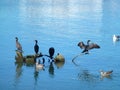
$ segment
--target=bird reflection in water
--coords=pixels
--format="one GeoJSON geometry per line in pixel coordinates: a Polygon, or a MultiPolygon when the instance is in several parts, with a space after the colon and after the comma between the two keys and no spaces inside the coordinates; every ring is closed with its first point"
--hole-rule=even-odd
{"type": "Polygon", "coordinates": [[[23,64],[24,63],[15,63],[16,67],[16,71],[14,72],[16,72],[15,77],[15,82],[14,83],[17,88],[18,83],[19,85],[21,74],[22,76],[23,70],[22,68],[23,64]]]}
{"type": "Polygon", "coordinates": [[[34,73],[35,84],[36,86],[37,82],[39,76],[39,72],[35,70],[34,73]]]}
{"type": "Polygon", "coordinates": [[[23,63],[16,63],[17,67],[16,65],[16,78],[19,78],[22,74],[23,70],[22,69],[23,63]]]}
{"type": "Polygon", "coordinates": [[[79,72],[78,75],[78,79],[83,81],[94,82],[97,80],[97,76],[90,74],[88,70],[82,70],[82,72],[79,72]]]}
{"type": "Polygon", "coordinates": [[[112,79],[112,76],[100,76],[100,80],[104,80],[105,78],[110,79],[112,79]]]}
{"type": "Polygon", "coordinates": [[[49,68],[48,72],[49,71],[50,76],[54,76],[54,69],[53,62],[50,62],[49,68]]]}
{"type": "Polygon", "coordinates": [[[36,61],[35,65],[35,69],[34,74],[35,84],[37,84],[37,80],[39,76],[39,72],[42,71],[46,70],[44,68],[45,59],[43,57],[42,60],[42,64],[40,58],[37,63],[37,60],[34,61],[36,61]]]}

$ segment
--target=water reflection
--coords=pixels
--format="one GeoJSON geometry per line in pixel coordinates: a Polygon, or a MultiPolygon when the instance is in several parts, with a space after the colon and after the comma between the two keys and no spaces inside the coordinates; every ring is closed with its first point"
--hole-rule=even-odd
{"type": "Polygon", "coordinates": [[[18,79],[22,74],[23,70],[22,69],[23,63],[16,63],[17,67],[16,65],[16,78],[18,79]]]}
{"type": "Polygon", "coordinates": [[[14,83],[16,87],[17,85],[20,81],[20,77],[21,77],[23,73],[23,68],[22,70],[23,63],[15,63],[16,67],[15,82],[16,83],[14,83]]]}
{"type": "Polygon", "coordinates": [[[54,69],[53,62],[50,62],[49,69],[50,70],[48,70],[51,77],[55,76],[54,75],[54,69]]]}
{"type": "Polygon", "coordinates": [[[38,78],[39,76],[39,72],[35,70],[34,73],[35,85],[37,85],[38,78]]]}
{"type": "MultiPolygon", "coordinates": [[[[90,1],[91,0],[82,1],[84,0],[21,0],[19,4],[20,6],[19,5],[20,9],[20,14],[25,16],[27,18],[32,18],[41,17],[41,15],[45,17],[52,17],[63,18],[78,17],[78,15],[83,14],[87,12],[90,13],[88,12],[94,13],[98,12],[99,15],[101,10],[102,12],[102,0],[97,0],[99,1],[94,0],[90,1]],[[89,3],[91,4],[88,4],[89,3]]],[[[92,13],[91,15],[93,15],[92,13]]],[[[81,18],[83,18],[82,16],[81,18]]]]}
{"type": "Polygon", "coordinates": [[[105,78],[110,79],[112,79],[112,76],[102,76],[101,75],[100,80],[104,80],[105,78]]]}
{"type": "Polygon", "coordinates": [[[63,67],[65,63],[66,62],[56,62],[54,63],[58,69],[63,67]]]}
{"type": "Polygon", "coordinates": [[[98,79],[98,77],[92,74],[89,74],[91,73],[87,70],[83,70],[79,72],[78,75],[78,79],[83,81],[94,82],[98,79]]]}
{"type": "Polygon", "coordinates": [[[63,22],[62,23],[61,19],[65,19],[69,20],[70,19],[74,19],[76,18],[78,22],[79,20],[83,23],[87,22],[86,21],[86,20],[90,20],[92,24],[92,22],[100,22],[101,24],[102,16],[102,6],[103,0],[85,0],[87,1],[79,0],[20,0],[19,5],[19,13],[21,22],[25,24],[26,23],[37,25],[43,25],[41,26],[48,25],[59,25],[65,23],[65,21],[63,22]],[[54,19],[60,19],[59,22],[54,19]],[[89,18],[88,16],[89,14],[89,18]],[[91,4],[88,4],[89,3],[91,4]]]}
{"type": "Polygon", "coordinates": [[[34,75],[35,80],[37,80],[39,73],[39,72],[35,70],[34,75]]]}

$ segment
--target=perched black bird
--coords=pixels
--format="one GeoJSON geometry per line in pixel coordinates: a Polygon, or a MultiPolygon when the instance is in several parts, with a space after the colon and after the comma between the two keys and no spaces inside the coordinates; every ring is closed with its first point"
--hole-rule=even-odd
{"type": "Polygon", "coordinates": [[[55,50],[52,46],[50,49],[49,47],[49,54],[51,59],[52,59],[54,54],[55,50]]]}
{"type": "Polygon", "coordinates": [[[100,48],[100,46],[94,43],[88,43],[91,41],[89,40],[88,39],[87,44],[86,46],[83,42],[79,42],[78,45],[81,49],[85,49],[81,52],[87,54],[89,53],[87,52],[91,49],[98,48],[100,48]]]}
{"type": "Polygon", "coordinates": [[[34,50],[37,55],[39,51],[39,47],[37,43],[39,42],[36,40],[35,41],[34,50]]]}
{"type": "Polygon", "coordinates": [[[18,37],[15,37],[16,41],[16,47],[18,51],[22,52],[22,47],[18,40],[18,37]]]}

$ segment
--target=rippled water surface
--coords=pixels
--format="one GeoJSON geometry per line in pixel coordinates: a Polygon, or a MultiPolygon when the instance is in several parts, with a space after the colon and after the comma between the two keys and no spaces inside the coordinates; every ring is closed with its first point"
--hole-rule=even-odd
{"type": "Polygon", "coordinates": [[[119,8],[120,10],[119,0],[0,0],[0,43],[0,86],[1,90],[51,90],[84,90],[120,90],[120,77],[119,79],[120,73],[120,61],[119,63],[120,56],[120,52],[119,50],[120,46],[120,42],[112,42],[112,35],[116,34],[120,35],[120,13],[119,8]],[[15,43],[15,39],[16,35],[18,37],[24,51],[23,56],[34,54],[34,40],[38,40],[38,45],[39,43],[40,51],[44,54],[48,54],[49,47],[54,47],[55,51],[54,58],[60,52],[65,58],[65,62],[56,64],[54,62],[49,64],[48,59],[50,58],[45,57],[45,70],[41,70],[38,72],[35,71],[35,65],[30,66],[22,63],[18,64],[15,63],[16,48],[15,43]],[[77,46],[78,42],[81,41],[86,42],[88,39],[100,45],[100,49],[91,50],[89,54],[78,56],[72,63],[72,59],[77,55],[80,54],[82,50],[77,46]],[[99,71],[102,69],[106,71],[109,70],[113,70],[112,75],[108,78],[101,78],[99,71]]]}

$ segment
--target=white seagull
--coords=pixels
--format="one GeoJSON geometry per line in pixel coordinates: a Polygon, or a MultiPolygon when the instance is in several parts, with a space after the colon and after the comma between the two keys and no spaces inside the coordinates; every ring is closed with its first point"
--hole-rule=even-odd
{"type": "Polygon", "coordinates": [[[114,70],[106,71],[106,72],[102,70],[100,70],[100,73],[102,77],[106,77],[111,75],[113,71],[114,70]]]}
{"type": "Polygon", "coordinates": [[[120,40],[120,36],[119,35],[115,35],[114,33],[113,38],[114,43],[115,42],[120,40]]]}

